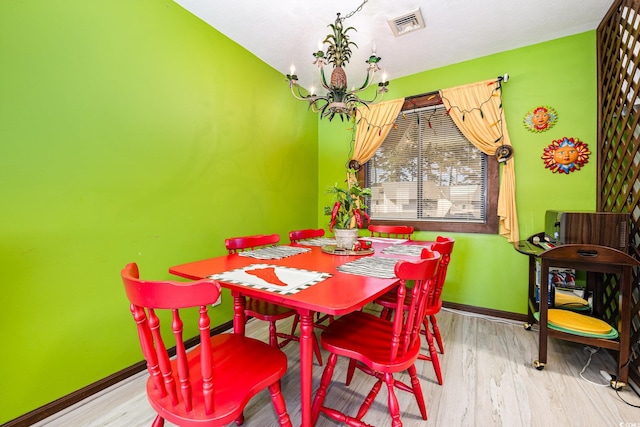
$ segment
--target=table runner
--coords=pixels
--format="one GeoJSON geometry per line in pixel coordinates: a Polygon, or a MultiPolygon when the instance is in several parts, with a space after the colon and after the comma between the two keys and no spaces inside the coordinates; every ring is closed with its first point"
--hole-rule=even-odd
{"type": "Polygon", "coordinates": [[[245,257],[250,257],[258,259],[280,259],[291,256],[310,251],[310,249],[306,248],[295,247],[283,245],[284,246],[275,246],[263,248],[247,251],[239,252],[238,255],[245,257]]]}
{"type": "Polygon", "coordinates": [[[419,256],[421,255],[423,249],[430,249],[431,245],[402,245],[398,244],[396,245],[390,246],[382,250],[381,253],[388,254],[398,255],[419,256]]]}
{"type": "Polygon", "coordinates": [[[383,278],[392,278],[396,277],[394,271],[395,264],[399,261],[398,259],[371,256],[367,256],[337,267],[337,270],[344,273],[383,278]]]}
{"type": "Polygon", "coordinates": [[[209,276],[211,279],[218,280],[228,283],[237,284],[287,295],[294,294],[326,279],[332,274],[320,272],[266,264],[252,264],[247,266],[233,270],[209,276]]]}

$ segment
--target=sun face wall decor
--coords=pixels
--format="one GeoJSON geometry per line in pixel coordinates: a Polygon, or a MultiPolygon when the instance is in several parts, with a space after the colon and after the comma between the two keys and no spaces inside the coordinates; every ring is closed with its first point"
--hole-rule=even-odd
{"type": "Polygon", "coordinates": [[[578,170],[588,162],[590,152],[588,149],[588,145],[580,141],[576,138],[569,138],[565,137],[559,140],[554,140],[549,146],[545,148],[542,157],[546,167],[554,173],[558,172],[567,174],[576,170],[578,170]]]}
{"type": "Polygon", "coordinates": [[[556,112],[553,108],[546,106],[539,106],[528,112],[524,118],[524,124],[527,129],[533,132],[542,132],[551,128],[556,122],[558,117],[556,112]]]}

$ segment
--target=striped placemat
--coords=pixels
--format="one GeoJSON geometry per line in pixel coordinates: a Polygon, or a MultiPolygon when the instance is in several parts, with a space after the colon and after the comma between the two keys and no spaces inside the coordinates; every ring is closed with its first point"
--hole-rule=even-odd
{"type": "Polygon", "coordinates": [[[259,259],[280,259],[310,251],[310,248],[302,248],[283,245],[281,246],[275,246],[263,248],[247,251],[239,252],[238,255],[245,257],[249,257],[259,259]]]}
{"type": "Polygon", "coordinates": [[[299,241],[298,243],[299,245],[310,246],[318,246],[335,245],[337,241],[333,238],[327,238],[321,237],[323,238],[316,238],[304,240],[299,241]]]}
{"type": "Polygon", "coordinates": [[[344,273],[381,278],[392,278],[396,277],[394,271],[395,265],[399,260],[391,258],[378,257],[372,256],[367,256],[337,267],[337,270],[344,273]]]}
{"type": "Polygon", "coordinates": [[[419,256],[421,255],[423,249],[430,249],[430,244],[429,246],[417,245],[394,245],[386,248],[381,251],[381,253],[388,254],[396,255],[419,256]]]}

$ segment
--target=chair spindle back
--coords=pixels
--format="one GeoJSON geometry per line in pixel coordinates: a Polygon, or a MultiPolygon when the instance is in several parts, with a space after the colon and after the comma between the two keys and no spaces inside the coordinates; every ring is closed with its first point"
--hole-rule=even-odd
{"type": "Polygon", "coordinates": [[[174,406],[183,405],[185,411],[190,412],[196,403],[193,399],[194,395],[201,396],[205,413],[210,414],[214,412],[213,399],[212,351],[209,332],[210,322],[208,307],[216,301],[220,293],[220,285],[214,280],[206,279],[188,283],[170,281],[150,282],[139,279],[139,271],[136,263],[129,263],[121,272],[126,294],[131,304],[130,309],[136,323],[142,351],[147,363],[148,371],[156,389],[162,397],[169,396],[174,406]],[[198,325],[200,332],[200,348],[198,361],[190,361],[184,345],[183,334],[183,321],[180,315],[181,308],[199,307],[198,325]],[[171,310],[171,327],[175,340],[177,367],[177,380],[172,369],[167,347],[161,333],[161,322],[156,310],[171,310]],[[190,362],[192,366],[200,368],[200,372],[190,372],[189,368],[190,362]]]}
{"type": "Polygon", "coordinates": [[[410,240],[411,236],[414,231],[414,227],[410,226],[404,226],[400,225],[396,226],[388,225],[369,225],[368,229],[371,233],[371,237],[382,237],[389,238],[406,239],[410,240]]]}
{"type": "Polygon", "coordinates": [[[439,253],[424,249],[421,255],[421,260],[417,262],[401,261],[397,263],[394,270],[396,275],[400,280],[397,290],[397,301],[393,323],[393,336],[391,346],[391,362],[407,353],[410,349],[418,355],[420,346],[419,333],[423,318],[426,299],[430,290],[435,284],[439,262],[441,257],[439,253]],[[413,293],[408,307],[405,303],[407,292],[413,293]],[[414,282],[413,288],[407,287],[407,282],[414,282]]]}
{"type": "Polygon", "coordinates": [[[441,255],[441,259],[437,275],[436,283],[432,290],[432,293],[428,296],[425,307],[433,307],[434,305],[441,304],[440,302],[442,291],[446,278],[446,276],[452,253],[455,241],[451,238],[440,236],[438,236],[435,243],[431,246],[431,250],[439,252],[441,255]]]}
{"type": "Polygon", "coordinates": [[[263,247],[274,246],[280,241],[280,236],[277,234],[271,234],[269,235],[257,235],[238,237],[225,239],[225,246],[229,253],[229,254],[233,254],[247,250],[252,250],[263,247]]]}
{"type": "Polygon", "coordinates": [[[303,240],[322,237],[326,234],[324,229],[304,229],[302,230],[295,230],[290,232],[289,235],[290,242],[294,243],[303,240]]]}

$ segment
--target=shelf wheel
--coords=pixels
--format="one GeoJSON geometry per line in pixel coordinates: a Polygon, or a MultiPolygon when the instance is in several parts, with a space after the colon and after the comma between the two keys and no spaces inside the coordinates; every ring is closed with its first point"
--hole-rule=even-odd
{"type": "Polygon", "coordinates": [[[619,381],[611,380],[610,384],[612,388],[619,391],[619,390],[623,389],[626,385],[626,383],[619,381]]]}
{"type": "Polygon", "coordinates": [[[530,331],[532,328],[532,324],[528,322],[525,322],[523,325],[524,329],[528,331],[530,331]]]}
{"type": "Polygon", "coordinates": [[[546,364],[538,361],[539,360],[535,360],[533,363],[533,365],[536,369],[540,371],[543,370],[546,364]]]}

